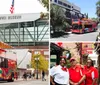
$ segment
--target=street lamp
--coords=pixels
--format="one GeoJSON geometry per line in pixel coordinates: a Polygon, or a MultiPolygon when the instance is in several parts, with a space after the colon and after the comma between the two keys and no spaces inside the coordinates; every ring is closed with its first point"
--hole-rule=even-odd
{"type": "Polygon", "coordinates": [[[37,58],[39,57],[35,58],[36,64],[37,74],[36,79],[38,79],[38,64],[39,58],[37,58]]]}

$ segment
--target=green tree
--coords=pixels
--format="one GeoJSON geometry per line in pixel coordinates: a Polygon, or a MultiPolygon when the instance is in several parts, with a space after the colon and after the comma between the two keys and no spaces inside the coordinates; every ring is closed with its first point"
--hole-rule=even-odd
{"type": "Polygon", "coordinates": [[[78,54],[79,52],[80,58],[80,63],[84,65],[86,64],[88,57],[88,53],[86,53],[82,54],[82,49],[83,51],[82,44],[83,43],[75,43],[76,45],[75,49],[76,47],[78,54]]]}
{"type": "Polygon", "coordinates": [[[35,54],[32,54],[32,58],[31,63],[32,68],[36,69],[37,67],[37,61],[34,59],[39,58],[38,63],[38,69],[41,70],[46,70],[47,72],[48,68],[49,64],[48,66],[49,63],[48,62],[43,55],[39,54],[33,55],[35,54]]]}
{"type": "Polygon", "coordinates": [[[87,12],[86,18],[88,19],[88,14],[87,12]]]}
{"type": "Polygon", "coordinates": [[[50,22],[50,23],[52,27],[53,32],[55,33],[56,31],[63,30],[65,27],[66,29],[67,24],[68,25],[66,21],[65,11],[62,7],[52,4],[51,3],[50,15],[50,19],[51,17],[50,22]]]}
{"type": "MultiPolygon", "coordinates": [[[[97,8],[96,6],[96,13],[99,18],[100,16],[100,0],[98,0],[98,2],[96,4],[97,8]]],[[[99,19],[99,21],[100,21],[100,20],[99,19]]]]}
{"type": "Polygon", "coordinates": [[[49,0],[39,0],[43,5],[43,6],[47,8],[48,11],[49,9],[49,0]]]}
{"type": "Polygon", "coordinates": [[[85,12],[84,14],[85,18],[87,16],[85,12]]]}
{"type": "Polygon", "coordinates": [[[94,44],[95,46],[95,51],[98,55],[98,60],[97,58],[98,62],[97,60],[98,66],[98,70],[99,76],[98,81],[98,85],[100,84],[100,43],[96,43],[94,44]]]}
{"type": "Polygon", "coordinates": [[[98,22],[98,18],[93,17],[92,19],[91,17],[92,20],[98,22]]]}

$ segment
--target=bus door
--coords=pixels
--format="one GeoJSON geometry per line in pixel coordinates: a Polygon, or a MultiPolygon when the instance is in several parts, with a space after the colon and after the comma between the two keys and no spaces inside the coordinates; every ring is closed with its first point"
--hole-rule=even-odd
{"type": "Polygon", "coordinates": [[[89,32],[94,31],[94,27],[93,29],[92,25],[85,25],[84,31],[87,32],[89,32]]]}

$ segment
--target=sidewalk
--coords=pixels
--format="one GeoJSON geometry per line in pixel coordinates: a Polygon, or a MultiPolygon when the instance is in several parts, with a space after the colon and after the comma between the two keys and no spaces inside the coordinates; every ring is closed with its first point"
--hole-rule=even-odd
{"type": "MultiPolygon", "coordinates": [[[[23,80],[23,78],[18,78],[17,80],[15,79],[14,81],[42,81],[42,78],[37,78],[39,79],[33,78],[30,79],[28,77],[27,80],[23,80]]],[[[46,81],[49,81],[49,76],[45,76],[46,81]]]]}

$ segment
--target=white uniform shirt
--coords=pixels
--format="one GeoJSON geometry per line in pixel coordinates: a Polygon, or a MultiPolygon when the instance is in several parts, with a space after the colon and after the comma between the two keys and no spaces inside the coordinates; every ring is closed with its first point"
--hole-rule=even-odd
{"type": "Polygon", "coordinates": [[[64,71],[60,68],[63,68],[59,65],[57,66],[55,66],[50,69],[50,76],[52,76],[53,77],[55,82],[59,84],[64,84],[69,85],[69,72],[67,68],[67,71],[64,71]]]}

